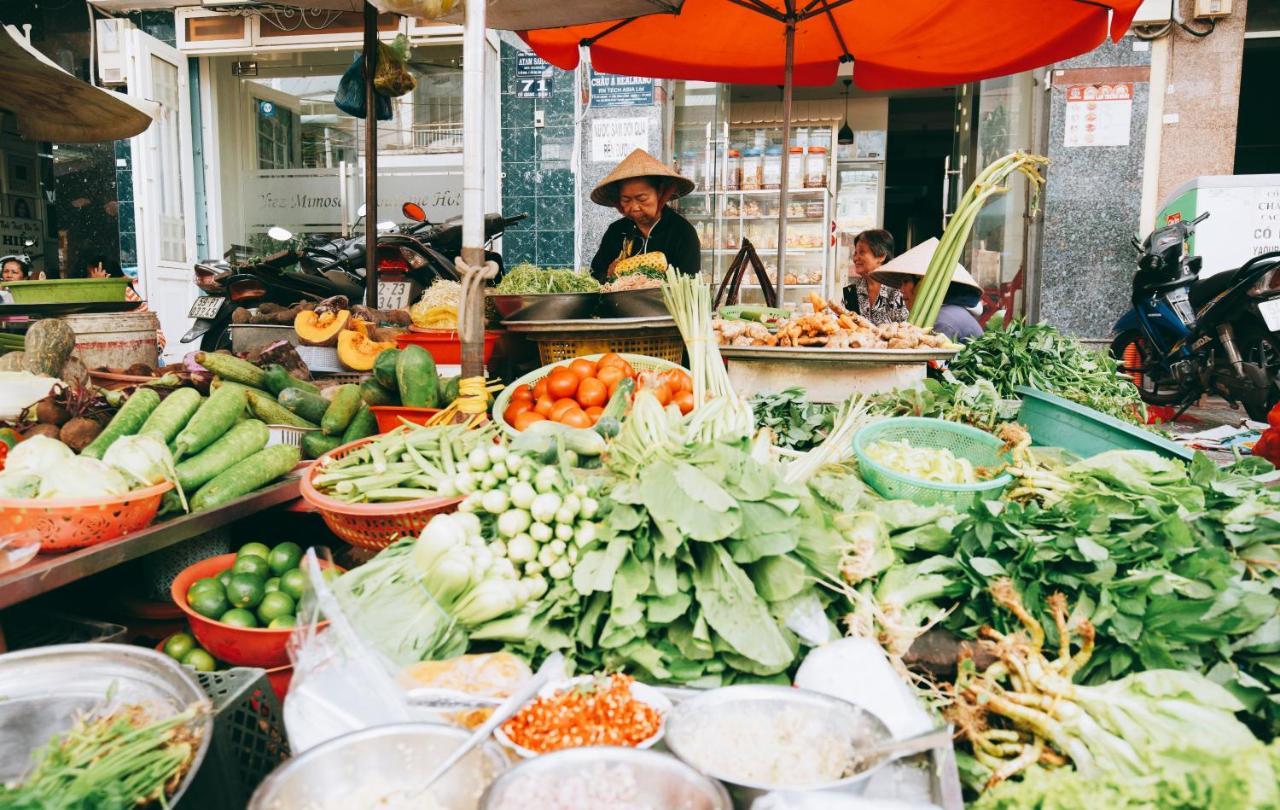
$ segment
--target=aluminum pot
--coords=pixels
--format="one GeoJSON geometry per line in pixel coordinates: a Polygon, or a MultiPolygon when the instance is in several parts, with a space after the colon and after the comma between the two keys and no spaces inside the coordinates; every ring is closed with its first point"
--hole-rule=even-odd
{"type": "MultiPolygon", "coordinates": [[[[29,768],[33,751],[48,744],[51,738],[69,729],[75,716],[87,711],[110,710],[124,704],[145,704],[155,711],[175,714],[208,698],[192,675],[167,655],[146,648],[108,643],[84,643],[47,646],[0,655],[0,730],[0,783],[16,779],[29,768]]],[[[193,762],[169,801],[175,806],[193,780],[206,755],[212,734],[212,727],[206,722],[193,762]]]]}
{"type": "Polygon", "coordinates": [[[610,292],[602,293],[600,310],[602,317],[630,318],[635,317],[669,317],[670,313],[664,300],[661,288],[651,288],[610,292]]]}
{"type": "MultiPolygon", "coordinates": [[[[400,795],[406,803],[439,763],[471,735],[466,729],[431,723],[406,723],[379,726],[343,735],[323,743],[282,764],[266,777],[250,799],[249,810],[290,810],[371,807],[400,795]]],[[[430,796],[441,806],[453,810],[475,810],[481,794],[493,778],[507,768],[510,762],[497,743],[487,742],[462,759],[433,785],[430,796]]]]}
{"type": "Polygon", "coordinates": [[[638,806],[672,808],[687,810],[731,810],[730,798],[724,787],[669,755],[652,750],[621,747],[586,747],[558,751],[523,761],[495,780],[482,797],[481,810],[498,810],[515,807],[532,809],[538,807],[536,783],[555,785],[570,777],[601,778],[613,787],[622,788],[624,779],[634,779],[634,801],[638,806]]]}
{"type": "MultiPolygon", "coordinates": [[[[667,729],[664,741],[668,749],[685,763],[726,785],[736,808],[749,808],[755,800],[772,792],[831,791],[852,795],[862,795],[873,774],[885,764],[883,760],[845,778],[817,785],[791,786],[754,783],[698,761],[697,737],[715,728],[719,720],[732,718],[747,710],[775,712],[779,718],[794,722],[797,718],[809,719],[824,726],[836,735],[850,740],[855,748],[876,746],[892,740],[892,734],[886,725],[872,713],[851,703],[813,691],[789,687],[761,685],[740,685],[712,690],[678,704],[667,717],[667,729]]],[[[797,742],[797,749],[808,755],[812,754],[811,745],[797,742]]],[[[769,745],[768,739],[753,742],[762,745],[769,745]]]]}
{"type": "Polygon", "coordinates": [[[592,318],[596,313],[600,297],[598,292],[588,293],[559,293],[506,295],[493,293],[490,297],[502,320],[534,321],[582,320],[592,318]]]}

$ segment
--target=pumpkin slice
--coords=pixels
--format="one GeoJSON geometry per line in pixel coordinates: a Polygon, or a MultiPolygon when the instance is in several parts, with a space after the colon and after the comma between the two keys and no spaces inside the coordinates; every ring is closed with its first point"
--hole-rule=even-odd
{"type": "Polygon", "coordinates": [[[295,330],[303,344],[314,346],[331,346],[338,342],[339,336],[349,322],[349,312],[345,310],[322,310],[318,307],[315,311],[303,310],[297,313],[293,322],[295,330]]]}
{"type": "Polygon", "coordinates": [[[378,354],[387,349],[395,348],[395,341],[385,342],[375,342],[365,335],[353,330],[343,330],[337,338],[337,352],[339,360],[345,368],[355,371],[368,371],[372,369],[378,354]]]}

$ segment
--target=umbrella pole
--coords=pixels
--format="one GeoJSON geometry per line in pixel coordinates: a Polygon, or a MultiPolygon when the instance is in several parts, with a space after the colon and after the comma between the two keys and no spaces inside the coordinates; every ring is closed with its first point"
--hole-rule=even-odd
{"type": "MultiPolygon", "coordinates": [[[[465,10],[463,50],[464,94],[463,117],[464,140],[463,157],[463,210],[461,258],[470,273],[481,273],[485,262],[484,243],[484,108],[485,102],[484,83],[486,2],[466,2],[465,10]]],[[[484,340],[484,286],[478,282],[469,284],[464,281],[460,303],[460,328],[462,377],[484,376],[483,346],[484,340]]]]}
{"type": "Polygon", "coordinates": [[[793,71],[796,21],[789,16],[786,22],[785,43],[785,58],[783,96],[783,115],[782,158],[780,178],[781,184],[779,200],[779,212],[776,281],[776,306],[782,307],[784,302],[783,296],[786,267],[786,240],[789,197],[790,139],[792,117],[793,71]]]}
{"type": "Polygon", "coordinates": [[[377,55],[377,21],[378,13],[375,7],[366,0],[363,11],[364,23],[363,58],[366,102],[365,187],[364,193],[366,210],[365,229],[366,257],[365,292],[365,305],[372,309],[378,308],[377,227],[377,125],[374,77],[377,55]]]}

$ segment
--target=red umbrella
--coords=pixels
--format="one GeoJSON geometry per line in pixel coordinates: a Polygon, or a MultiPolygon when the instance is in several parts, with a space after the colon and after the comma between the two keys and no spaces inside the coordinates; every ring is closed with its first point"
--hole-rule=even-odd
{"type": "MultiPolygon", "coordinates": [[[[521,36],[547,61],[567,71],[578,66],[580,45],[590,48],[593,67],[615,74],[730,83],[783,85],[784,145],[789,139],[792,85],[827,86],[835,81],[841,62],[853,62],[853,81],[866,90],[939,86],[1016,73],[1079,55],[1100,45],[1109,35],[1117,41],[1127,29],[1142,0],[686,0],[681,11],[594,24],[522,32],[521,36]]],[[[784,274],[785,217],[780,219],[778,275],[779,302],[784,274]]],[[[781,210],[786,210],[788,160],[782,162],[781,210]]]]}

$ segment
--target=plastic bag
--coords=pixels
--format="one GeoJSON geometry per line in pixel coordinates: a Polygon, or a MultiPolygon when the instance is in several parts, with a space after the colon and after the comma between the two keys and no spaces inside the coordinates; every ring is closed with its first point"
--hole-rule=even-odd
{"type": "MultiPolygon", "coordinates": [[[[357,55],[352,64],[344,73],[339,82],[334,99],[335,105],[345,113],[359,119],[366,118],[366,107],[365,84],[363,70],[363,55],[357,55]]],[[[391,120],[393,116],[391,101],[380,93],[375,93],[375,111],[377,120],[391,120]]]]}
{"type": "Polygon", "coordinates": [[[384,13],[392,13],[428,19],[437,19],[452,13],[460,13],[464,7],[464,0],[371,0],[372,4],[380,11],[384,13]]]}
{"type": "Polygon", "coordinates": [[[417,82],[407,69],[408,39],[401,33],[392,45],[378,42],[378,56],[374,80],[375,88],[380,95],[390,98],[398,97],[413,91],[417,82]]]}

